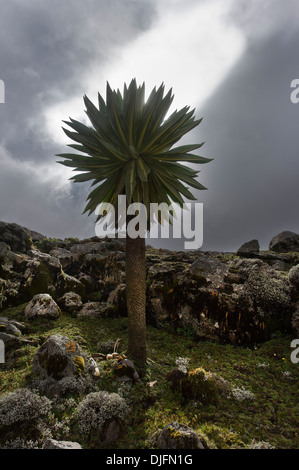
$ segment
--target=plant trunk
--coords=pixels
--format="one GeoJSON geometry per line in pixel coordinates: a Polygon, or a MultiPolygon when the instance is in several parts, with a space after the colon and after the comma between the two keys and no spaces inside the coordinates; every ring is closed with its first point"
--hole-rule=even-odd
{"type": "Polygon", "coordinates": [[[128,353],[132,358],[137,367],[144,369],[146,362],[146,277],[145,254],[145,238],[140,238],[132,239],[127,234],[126,243],[126,291],[128,318],[128,353]]]}

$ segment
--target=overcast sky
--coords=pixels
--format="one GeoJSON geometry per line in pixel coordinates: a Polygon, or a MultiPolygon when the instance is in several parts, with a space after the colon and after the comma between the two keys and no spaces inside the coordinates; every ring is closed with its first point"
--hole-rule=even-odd
{"type": "MultiPolygon", "coordinates": [[[[94,102],[98,92],[105,94],[107,79],[113,88],[121,88],[135,76],[140,85],[145,80],[147,93],[164,81],[166,89],[172,88],[175,95],[173,110],[188,105],[196,110],[196,116],[204,118],[202,124],[183,139],[192,143],[206,141],[199,154],[215,159],[201,168],[199,179],[209,190],[193,192],[204,207],[204,250],[234,251],[245,241],[258,238],[262,249],[266,249],[272,237],[282,230],[299,231],[298,209],[299,189],[299,105],[291,102],[291,81],[299,77],[298,47],[299,43],[299,6],[297,0],[152,0],[12,0],[7,2],[0,0],[0,79],[5,83],[5,103],[0,103],[0,220],[17,223],[52,237],[74,236],[83,238],[95,235],[94,217],[81,216],[89,190],[89,184],[74,184],[67,179],[72,175],[70,170],[56,163],[55,154],[66,151],[68,141],[61,128],[62,120],[74,119],[85,120],[83,97],[85,92],[94,102]]],[[[182,249],[182,243],[156,242],[151,245],[182,249]]]]}

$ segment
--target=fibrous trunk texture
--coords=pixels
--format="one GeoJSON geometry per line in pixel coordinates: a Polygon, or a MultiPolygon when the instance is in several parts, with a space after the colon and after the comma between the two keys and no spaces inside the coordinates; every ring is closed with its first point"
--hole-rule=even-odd
{"type": "Polygon", "coordinates": [[[145,254],[145,239],[140,237],[133,239],[127,236],[126,241],[126,292],[127,300],[128,322],[128,353],[138,367],[144,368],[146,360],[146,277],[145,254]]]}

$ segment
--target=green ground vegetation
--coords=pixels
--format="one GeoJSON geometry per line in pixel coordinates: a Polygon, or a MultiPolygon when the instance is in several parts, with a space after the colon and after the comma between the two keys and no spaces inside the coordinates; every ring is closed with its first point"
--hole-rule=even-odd
{"type": "MultiPolygon", "coordinates": [[[[173,421],[177,421],[194,429],[206,442],[211,449],[250,448],[254,443],[264,443],[275,448],[299,448],[299,414],[298,391],[299,364],[293,364],[290,359],[292,337],[279,334],[268,342],[258,345],[251,349],[202,341],[198,342],[183,331],[172,333],[167,328],[159,329],[147,326],[148,357],[146,374],[140,382],[121,383],[114,374],[114,370],[109,361],[99,362],[100,374],[97,383],[98,389],[110,392],[119,392],[126,400],[132,409],[123,436],[108,448],[124,449],[151,448],[151,435],[173,421]],[[188,364],[188,370],[199,368],[216,373],[228,382],[234,393],[226,396],[221,396],[217,403],[203,403],[199,400],[184,397],[178,390],[174,390],[166,377],[176,366],[180,357],[188,364]]],[[[110,319],[77,318],[63,313],[59,319],[50,321],[25,321],[23,313],[24,305],[4,311],[1,315],[23,322],[27,328],[25,338],[32,341],[14,352],[14,357],[9,363],[0,365],[0,395],[30,385],[32,360],[39,346],[51,335],[59,333],[78,343],[87,356],[99,352],[99,345],[112,340],[121,339],[118,351],[125,352],[127,347],[127,319],[122,317],[110,319]]],[[[76,418],[76,406],[85,396],[76,395],[72,397],[72,406],[62,412],[54,407],[54,418],[58,421],[67,417],[69,422],[67,439],[80,442],[83,447],[97,447],[96,441],[84,441],[78,434],[76,418]]]]}

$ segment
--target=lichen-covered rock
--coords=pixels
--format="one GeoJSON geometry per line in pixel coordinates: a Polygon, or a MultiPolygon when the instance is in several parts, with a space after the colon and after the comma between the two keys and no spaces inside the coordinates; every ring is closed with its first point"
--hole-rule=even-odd
{"type": "Polygon", "coordinates": [[[193,429],[177,422],[172,422],[164,427],[163,429],[156,434],[155,439],[155,445],[160,449],[204,449],[208,446],[204,446],[199,437],[193,429]]]}
{"type": "Polygon", "coordinates": [[[275,318],[282,319],[286,318],[290,310],[291,302],[291,292],[289,283],[284,279],[274,270],[270,268],[254,265],[247,279],[243,286],[243,295],[253,309],[264,319],[275,318]]]}
{"type": "Polygon", "coordinates": [[[271,250],[280,253],[295,252],[299,252],[299,234],[289,231],[283,231],[278,234],[271,239],[269,246],[269,250],[271,250]]]}
{"type": "Polygon", "coordinates": [[[82,449],[81,445],[79,443],[70,441],[59,441],[52,439],[47,439],[43,447],[43,449],[64,449],[62,450],[69,449],[82,449]]]}
{"type": "Polygon", "coordinates": [[[129,413],[129,408],[124,399],[115,393],[109,393],[104,391],[89,393],[79,405],[77,410],[78,418],[79,431],[83,434],[87,436],[95,435],[98,439],[100,444],[105,445],[109,444],[117,440],[120,434],[122,426],[129,413]]]}
{"type": "Polygon", "coordinates": [[[53,299],[49,294],[37,294],[33,298],[27,305],[24,312],[26,319],[29,320],[38,318],[57,319],[61,315],[61,311],[59,307],[53,299]]]}
{"type": "Polygon", "coordinates": [[[61,298],[57,300],[57,303],[62,310],[69,313],[75,313],[79,311],[83,305],[82,300],[80,295],[74,292],[67,292],[61,298]]]}
{"type": "Polygon", "coordinates": [[[32,368],[32,372],[42,378],[52,378],[56,380],[60,380],[68,376],[76,376],[80,375],[82,371],[83,363],[78,364],[78,358],[82,358],[84,361],[84,357],[80,347],[76,342],[70,340],[68,337],[57,334],[48,338],[44,344],[39,349],[34,356],[32,368]]]}

